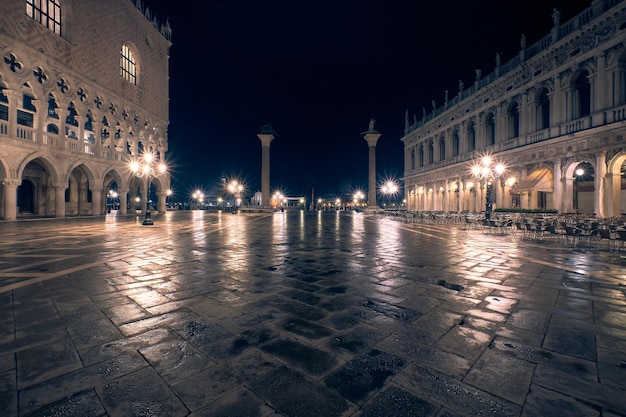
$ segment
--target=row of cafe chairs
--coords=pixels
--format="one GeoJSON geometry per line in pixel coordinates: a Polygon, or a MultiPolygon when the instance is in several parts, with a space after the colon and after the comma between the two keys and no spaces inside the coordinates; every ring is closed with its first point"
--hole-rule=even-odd
{"type": "Polygon", "coordinates": [[[595,248],[618,252],[625,250],[626,243],[626,223],[623,218],[601,219],[572,216],[544,215],[528,215],[492,213],[490,221],[485,218],[485,213],[426,211],[417,212],[402,210],[392,211],[387,209],[383,215],[409,223],[436,224],[462,224],[464,230],[480,229],[489,233],[497,233],[503,235],[509,234],[513,237],[522,239],[558,243],[564,246],[595,248]]]}

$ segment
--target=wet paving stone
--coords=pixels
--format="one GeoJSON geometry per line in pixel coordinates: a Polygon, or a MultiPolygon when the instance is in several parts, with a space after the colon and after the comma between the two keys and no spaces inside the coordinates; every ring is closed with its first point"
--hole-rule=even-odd
{"type": "Polygon", "coordinates": [[[18,388],[23,388],[34,384],[83,367],[70,339],[60,341],[35,347],[17,352],[17,364],[18,388]]]}
{"type": "Polygon", "coordinates": [[[535,364],[522,360],[506,353],[495,349],[488,349],[476,362],[472,368],[462,381],[499,396],[519,405],[523,405],[530,386],[533,374],[535,368],[535,364]]]}
{"type": "Polygon", "coordinates": [[[122,355],[118,357],[62,375],[42,383],[28,387],[20,391],[20,400],[19,405],[21,412],[31,412],[44,406],[61,400],[86,389],[91,389],[114,380],[137,370],[148,366],[148,364],[139,353],[135,352],[122,355]]]}
{"type": "Polygon", "coordinates": [[[323,318],[327,315],[327,312],[319,308],[315,307],[305,304],[299,302],[293,301],[282,300],[277,298],[277,299],[270,301],[271,305],[272,306],[305,320],[319,320],[323,318]]]}
{"type": "Polygon", "coordinates": [[[145,368],[99,387],[96,390],[107,412],[110,417],[140,416],[156,416],[181,417],[189,415],[189,411],[151,368],[145,368]]]}
{"type": "Polygon", "coordinates": [[[216,366],[210,367],[173,384],[172,388],[190,410],[194,411],[206,406],[229,391],[251,380],[261,377],[277,367],[279,363],[261,352],[254,350],[222,362],[216,366]]]}
{"type": "Polygon", "coordinates": [[[250,389],[286,417],[341,417],[350,408],[350,404],[342,397],[322,386],[306,378],[302,374],[283,366],[275,369],[266,375],[249,383],[250,389]]]}
{"type": "Polygon", "coordinates": [[[375,349],[354,359],[347,363],[329,376],[324,381],[326,386],[338,392],[344,397],[357,404],[362,404],[364,401],[373,390],[379,389],[404,366],[406,362],[402,359],[396,356],[375,349]]]}
{"type": "Polygon", "coordinates": [[[107,416],[106,412],[94,389],[88,391],[82,392],[64,399],[56,403],[48,405],[36,411],[23,415],[23,417],[41,417],[45,416],[64,417],[85,416],[94,417],[107,416]]]}
{"type": "Polygon", "coordinates": [[[329,354],[323,351],[300,343],[295,341],[285,340],[276,340],[261,347],[262,350],[279,358],[288,364],[293,366],[311,375],[320,375],[325,373],[336,365],[337,361],[329,354]]]}
{"type": "Polygon", "coordinates": [[[292,333],[312,339],[319,339],[331,335],[332,333],[329,329],[311,322],[297,318],[292,318],[285,321],[282,327],[283,329],[292,333]]]}
{"type": "Polygon", "coordinates": [[[521,407],[438,372],[417,364],[411,364],[395,378],[395,382],[417,393],[418,396],[443,405],[462,415],[475,416],[516,417],[520,415],[521,407]]]}
{"type": "Polygon", "coordinates": [[[362,325],[354,328],[347,332],[340,333],[332,336],[327,345],[331,350],[344,352],[350,355],[355,355],[378,343],[380,341],[389,335],[389,333],[367,326],[362,325]]]}
{"type": "Polygon", "coordinates": [[[227,394],[203,408],[190,414],[189,417],[262,417],[277,416],[276,412],[255,395],[246,389],[241,389],[227,394]]]}
{"type": "Polygon", "coordinates": [[[408,392],[397,387],[391,387],[376,395],[372,400],[363,406],[362,411],[359,417],[378,417],[382,416],[389,417],[428,417],[435,416],[439,407],[424,400],[408,392]]]}
{"type": "Polygon", "coordinates": [[[590,330],[580,329],[575,330],[570,327],[565,327],[550,325],[547,332],[543,347],[546,349],[588,360],[595,360],[596,356],[595,341],[595,336],[594,332],[590,330]]]}
{"type": "Polygon", "coordinates": [[[181,339],[171,339],[161,343],[145,348],[138,350],[151,364],[163,379],[169,383],[175,382],[206,368],[214,365],[216,363],[194,348],[187,342],[181,339]]]}
{"type": "Polygon", "coordinates": [[[307,292],[294,290],[286,291],[279,293],[284,296],[303,303],[311,305],[315,305],[320,304],[321,298],[313,294],[307,292]]]}
{"type": "Polygon", "coordinates": [[[411,322],[418,318],[420,314],[411,310],[393,305],[380,301],[369,299],[362,304],[363,308],[379,313],[392,318],[406,322],[411,322]]]}
{"type": "Polygon", "coordinates": [[[195,317],[186,320],[175,322],[170,324],[171,328],[185,339],[191,342],[195,346],[200,348],[232,335],[232,334],[217,324],[210,323],[200,317],[195,317]]]}

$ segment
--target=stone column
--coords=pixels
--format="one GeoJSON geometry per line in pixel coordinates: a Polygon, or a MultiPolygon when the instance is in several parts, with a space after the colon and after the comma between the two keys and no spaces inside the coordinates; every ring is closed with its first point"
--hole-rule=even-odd
{"type": "Polygon", "coordinates": [[[167,193],[165,192],[159,192],[158,195],[159,196],[158,201],[158,208],[157,206],[158,213],[164,214],[167,210],[166,201],[167,203],[167,193]]]}
{"type": "Polygon", "coordinates": [[[620,199],[621,195],[621,174],[618,170],[618,172],[610,172],[607,176],[608,184],[607,188],[609,200],[608,201],[608,208],[607,217],[620,216],[621,212],[621,203],[620,199]]]}
{"type": "Polygon", "coordinates": [[[21,184],[21,180],[15,179],[5,179],[0,181],[2,185],[3,189],[3,194],[4,198],[3,205],[3,219],[8,220],[16,220],[17,214],[17,187],[21,184]]]}
{"type": "Polygon", "coordinates": [[[261,140],[262,152],[262,161],[261,184],[261,192],[262,196],[261,203],[262,207],[270,207],[270,144],[274,137],[273,133],[265,133],[263,132],[256,135],[261,140]]]}
{"type": "Polygon", "coordinates": [[[374,127],[375,119],[371,119],[369,126],[369,130],[363,133],[366,141],[368,145],[369,153],[368,178],[368,209],[377,209],[378,207],[376,203],[376,148],[377,142],[381,135],[374,127]]]}
{"type": "Polygon", "coordinates": [[[120,215],[125,215],[127,214],[128,196],[128,189],[124,189],[118,188],[119,197],[120,205],[119,211],[120,215]]]}
{"type": "Polygon", "coordinates": [[[60,108],[56,108],[56,113],[58,114],[59,120],[58,146],[62,149],[66,149],[66,142],[67,138],[66,131],[66,117],[68,113],[67,109],[60,108]]]}
{"type": "MultiPolygon", "coordinates": [[[[91,214],[94,216],[101,215],[104,213],[102,204],[103,198],[103,188],[97,188],[90,185],[90,187],[92,194],[92,207],[91,214]]],[[[105,199],[106,202],[106,196],[105,199]]]]}
{"type": "Polygon", "coordinates": [[[16,138],[17,134],[17,110],[19,102],[22,98],[22,93],[17,91],[9,90],[4,90],[3,93],[7,97],[8,101],[8,133],[10,138],[16,138]]]}
{"type": "Polygon", "coordinates": [[[34,134],[35,136],[34,141],[39,144],[43,144],[43,139],[45,128],[44,128],[46,113],[47,115],[47,107],[48,103],[43,100],[33,100],[32,102],[36,109],[36,112],[34,118],[35,124],[34,128],[35,130],[34,134]]]}
{"type": "Polygon", "coordinates": [[[555,160],[553,166],[553,184],[554,188],[553,199],[553,203],[554,207],[561,212],[564,212],[563,197],[563,185],[561,167],[561,160],[555,160]]]}
{"type": "Polygon", "coordinates": [[[606,172],[606,159],[607,151],[599,151],[596,156],[596,166],[594,178],[594,209],[596,217],[603,218],[605,217],[605,191],[604,187],[606,172]]]}
{"type": "Polygon", "coordinates": [[[564,186],[563,197],[562,208],[563,206],[563,212],[568,213],[574,212],[573,199],[574,177],[569,178],[567,177],[563,179],[564,186]]]}
{"type": "MultiPolygon", "coordinates": [[[[55,218],[65,218],[65,196],[66,184],[54,184],[53,187],[55,191],[55,218]]],[[[64,136],[65,135],[59,135],[64,136]]]]}

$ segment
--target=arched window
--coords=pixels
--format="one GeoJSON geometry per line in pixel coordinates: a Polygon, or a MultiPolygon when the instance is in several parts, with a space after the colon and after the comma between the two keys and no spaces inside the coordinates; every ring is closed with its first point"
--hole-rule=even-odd
{"type": "Polygon", "coordinates": [[[537,96],[536,101],[536,126],[537,130],[546,129],[550,127],[550,100],[548,94],[548,90],[544,88],[540,92],[537,96]]]}
{"type": "Polygon", "coordinates": [[[495,117],[493,113],[489,113],[486,118],[485,123],[486,145],[495,145],[496,141],[495,128],[495,117]]]}
{"type": "Polygon", "coordinates": [[[439,142],[439,160],[445,160],[446,158],[446,146],[445,137],[443,136],[441,136],[439,142]]]}
{"type": "Polygon", "coordinates": [[[29,17],[38,22],[56,34],[61,36],[61,8],[58,0],[26,0],[26,13],[29,17]]]}
{"type": "Polygon", "coordinates": [[[432,140],[431,139],[428,143],[428,163],[431,164],[434,162],[434,145],[432,140]]]}
{"type": "Polygon", "coordinates": [[[4,88],[1,84],[0,86],[0,120],[3,120],[8,121],[8,98],[3,92],[4,88]]]}
{"type": "Polygon", "coordinates": [[[120,75],[126,80],[135,86],[137,83],[137,67],[135,58],[129,46],[125,44],[122,46],[120,58],[120,75]]]}
{"type": "MultiPolygon", "coordinates": [[[[519,136],[520,130],[520,119],[518,107],[518,103],[514,101],[509,104],[507,111],[507,115],[508,139],[515,138],[519,136]]],[[[494,141],[492,144],[496,142],[494,141]]]]}
{"type": "Polygon", "coordinates": [[[467,145],[468,151],[472,151],[476,149],[476,130],[474,121],[470,121],[468,125],[467,134],[467,145]]]}
{"type": "Polygon", "coordinates": [[[410,165],[411,169],[415,169],[416,157],[415,153],[415,149],[414,146],[411,150],[411,156],[410,165]]]}
{"type": "Polygon", "coordinates": [[[422,167],[424,166],[424,148],[423,143],[421,146],[420,144],[418,155],[419,162],[419,166],[422,167]]]}
{"type": "Polygon", "coordinates": [[[460,147],[459,131],[455,129],[455,130],[452,135],[452,156],[457,156],[459,155],[460,147]]]}
{"type": "Polygon", "coordinates": [[[589,75],[588,71],[584,70],[579,74],[574,83],[574,87],[572,117],[574,119],[586,116],[590,114],[591,97],[590,90],[589,75]]]}

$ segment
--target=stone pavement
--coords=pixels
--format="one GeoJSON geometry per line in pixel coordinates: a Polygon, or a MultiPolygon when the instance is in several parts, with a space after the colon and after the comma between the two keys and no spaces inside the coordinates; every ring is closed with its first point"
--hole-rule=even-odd
{"type": "Polygon", "coordinates": [[[455,416],[626,416],[626,252],[567,248],[448,225],[407,224],[362,213],[342,212],[226,213],[183,211],[154,216],[155,226],[141,226],[136,216],[8,222],[0,223],[0,416],[222,417],[455,416]]]}

